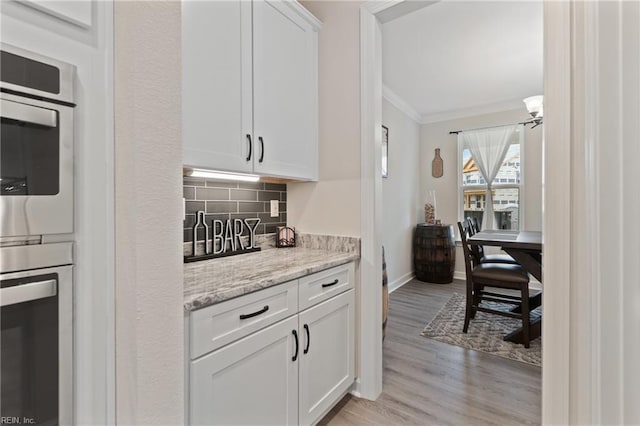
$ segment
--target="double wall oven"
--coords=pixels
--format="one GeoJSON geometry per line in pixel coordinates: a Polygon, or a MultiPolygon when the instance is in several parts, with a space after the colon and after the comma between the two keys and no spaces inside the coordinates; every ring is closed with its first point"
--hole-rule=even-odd
{"type": "Polygon", "coordinates": [[[4,423],[49,425],[73,423],[73,272],[74,100],[75,66],[4,44],[0,44],[0,163],[0,290],[1,340],[0,344],[1,384],[0,416],[4,423]]]}

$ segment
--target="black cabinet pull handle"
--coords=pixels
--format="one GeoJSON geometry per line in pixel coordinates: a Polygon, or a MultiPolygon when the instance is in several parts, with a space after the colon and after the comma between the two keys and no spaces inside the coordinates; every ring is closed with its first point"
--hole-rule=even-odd
{"type": "Polygon", "coordinates": [[[254,317],[264,313],[268,311],[270,306],[266,305],[263,308],[255,312],[248,314],[241,314],[240,316],[240,320],[242,320],[254,317]]]}
{"type": "Polygon", "coordinates": [[[322,286],[323,288],[330,287],[339,283],[339,279],[335,279],[333,282],[325,284],[322,284],[322,286]]]}
{"type": "Polygon", "coordinates": [[[295,353],[293,357],[292,356],[292,361],[296,362],[295,361],[297,360],[299,348],[297,331],[296,330],[292,330],[292,333],[295,339],[295,353]]]}
{"type": "Polygon", "coordinates": [[[248,156],[246,157],[246,161],[250,161],[251,160],[252,152],[252,143],[251,136],[252,135],[248,134],[246,136],[248,143],[249,148],[248,152],[248,156]]]}
{"type": "Polygon", "coordinates": [[[304,324],[304,328],[306,332],[307,338],[307,343],[305,348],[303,352],[303,354],[307,354],[309,350],[310,342],[310,335],[309,326],[306,324],[304,324]]]}
{"type": "Polygon", "coordinates": [[[264,151],[265,151],[263,138],[260,135],[259,138],[258,137],[261,147],[261,154],[259,159],[259,163],[262,163],[264,158],[264,151]]]}

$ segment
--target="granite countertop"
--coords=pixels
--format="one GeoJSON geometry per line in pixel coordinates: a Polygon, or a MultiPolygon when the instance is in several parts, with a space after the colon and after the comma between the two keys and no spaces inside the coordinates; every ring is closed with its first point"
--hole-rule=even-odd
{"type": "Polygon", "coordinates": [[[201,308],[255,291],[292,280],[326,269],[358,259],[359,255],[353,252],[345,252],[296,247],[283,249],[269,249],[258,252],[184,264],[184,311],[190,311],[201,308]]]}

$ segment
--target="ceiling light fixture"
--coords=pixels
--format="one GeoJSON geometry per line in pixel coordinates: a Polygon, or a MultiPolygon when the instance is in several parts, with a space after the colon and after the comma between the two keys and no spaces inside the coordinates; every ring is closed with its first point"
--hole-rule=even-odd
{"type": "Polygon", "coordinates": [[[184,169],[184,175],[186,176],[213,179],[230,180],[252,182],[256,182],[261,178],[256,175],[233,173],[201,169],[184,169]]]}
{"type": "Polygon", "coordinates": [[[524,123],[527,124],[533,124],[532,129],[539,125],[543,122],[543,95],[538,95],[523,99],[527,109],[532,118],[532,119],[524,123]]]}

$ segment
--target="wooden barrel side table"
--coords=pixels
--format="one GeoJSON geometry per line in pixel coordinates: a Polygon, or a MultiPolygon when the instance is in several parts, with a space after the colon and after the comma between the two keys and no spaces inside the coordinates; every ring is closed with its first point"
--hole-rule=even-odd
{"type": "Polygon", "coordinates": [[[414,266],[416,278],[421,281],[432,283],[444,284],[452,282],[455,268],[455,237],[453,225],[432,225],[421,223],[416,226],[414,237],[414,266]]]}

